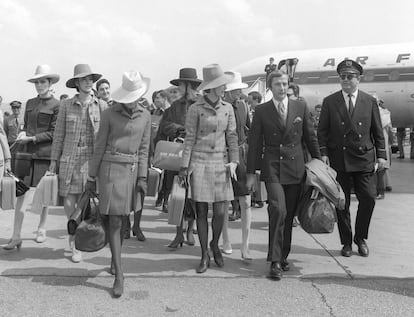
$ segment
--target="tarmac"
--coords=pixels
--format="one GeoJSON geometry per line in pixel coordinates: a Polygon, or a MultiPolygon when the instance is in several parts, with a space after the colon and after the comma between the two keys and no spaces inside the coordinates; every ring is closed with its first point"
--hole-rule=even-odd
{"type": "MultiPolygon", "coordinates": [[[[219,269],[211,260],[211,265],[205,274],[196,274],[195,269],[199,262],[201,252],[197,240],[195,246],[185,246],[171,251],[167,246],[175,234],[175,227],[167,224],[167,215],[154,207],[154,197],[146,198],[141,227],[148,240],[141,242],[132,237],[124,242],[122,258],[125,275],[125,294],[117,300],[111,296],[113,277],[108,272],[110,261],[110,252],[108,247],[94,253],[83,253],[83,262],[75,264],[71,262],[66,229],[67,220],[61,207],[51,208],[47,223],[47,240],[40,245],[34,241],[40,215],[27,210],[22,232],[23,244],[21,250],[7,251],[0,249],[0,316],[253,316],[414,316],[414,232],[411,226],[414,222],[413,206],[414,202],[414,160],[393,160],[390,172],[393,190],[386,194],[385,200],[378,200],[372,218],[368,242],[371,254],[366,258],[359,256],[355,244],[353,257],[345,258],[340,255],[340,245],[337,227],[332,234],[310,235],[298,227],[293,228],[292,250],[289,259],[291,268],[278,283],[266,278],[269,266],[266,261],[268,233],[267,208],[254,208],[250,246],[253,261],[242,260],[240,254],[241,231],[240,221],[230,222],[229,231],[234,253],[225,256],[225,266],[219,269]]],[[[13,210],[0,211],[0,245],[6,244],[12,233],[13,210]]],[[[351,204],[352,218],[355,219],[356,201],[354,197],[351,204]]]]}

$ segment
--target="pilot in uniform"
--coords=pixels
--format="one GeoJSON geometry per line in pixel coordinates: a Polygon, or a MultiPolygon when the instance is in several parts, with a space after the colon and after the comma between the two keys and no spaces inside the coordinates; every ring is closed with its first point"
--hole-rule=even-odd
{"type": "Polygon", "coordinates": [[[343,247],[341,253],[344,257],[352,256],[352,240],[358,247],[358,251],[361,256],[368,256],[369,250],[366,241],[371,218],[375,204],[376,188],[373,176],[375,171],[375,163],[378,162],[378,169],[382,169],[386,161],[385,143],[378,106],[375,99],[366,93],[357,89],[363,70],[362,66],[353,60],[346,59],[340,63],[337,68],[342,89],[325,98],[322,105],[318,128],[318,138],[322,159],[337,171],[337,179],[345,194],[346,199],[345,210],[337,210],[339,234],[343,247]],[[352,239],[351,219],[349,210],[350,202],[350,195],[352,184],[359,203],[356,217],[354,238],[352,239]]]}
{"type": "Polygon", "coordinates": [[[10,104],[13,114],[4,119],[4,129],[6,133],[8,140],[9,145],[11,145],[15,142],[20,131],[20,126],[22,123],[19,117],[21,108],[21,104],[22,105],[20,101],[12,101],[10,104]]]}

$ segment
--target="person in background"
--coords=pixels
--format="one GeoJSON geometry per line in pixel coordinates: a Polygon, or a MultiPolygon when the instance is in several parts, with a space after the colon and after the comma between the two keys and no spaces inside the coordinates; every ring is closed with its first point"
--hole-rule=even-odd
{"type": "Polygon", "coordinates": [[[216,265],[220,267],[224,267],[224,261],[218,244],[222,230],[228,202],[234,199],[231,178],[236,176],[236,168],[239,163],[239,153],[237,141],[236,122],[233,107],[228,103],[222,100],[226,85],[234,79],[234,73],[224,73],[218,64],[212,64],[203,68],[203,81],[198,88],[204,91],[204,96],[198,99],[189,109],[186,117],[185,126],[186,135],[180,172],[180,178],[189,178],[190,188],[190,198],[195,201],[198,236],[201,248],[201,261],[196,270],[197,273],[204,273],[210,265],[210,258],[208,250],[208,204],[211,203],[213,211],[212,226],[213,235],[210,245],[216,265]]]}
{"type": "MultiPolygon", "coordinates": [[[[88,166],[94,150],[95,138],[98,131],[102,111],[107,108],[107,104],[103,101],[96,98],[93,92],[93,85],[102,75],[93,72],[88,64],[77,64],[74,68],[74,75],[66,83],[66,87],[76,89],[78,93],[71,98],[63,101],[60,107],[54,134],[49,171],[53,173],[58,173],[59,195],[63,197],[64,201],[64,208],[67,218],[70,219],[76,208],[76,205],[81,195],[86,189],[86,184],[88,173],[88,166]]],[[[75,248],[74,235],[69,235],[69,245],[72,253],[71,258],[73,262],[77,263],[82,260],[82,255],[80,251],[75,248]]]]}
{"type": "MultiPolygon", "coordinates": [[[[247,142],[248,133],[250,128],[250,120],[248,108],[246,104],[240,97],[243,89],[249,86],[242,82],[241,74],[237,72],[233,72],[234,78],[230,83],[226,85],[225,97],[225,101],[232,105],[236,121],[236,130],[238,137],[239,160],[239,164],[236,169],[237,180],[232,178],[234,198],[232,202],[233,212],[239,208],[240,212],[242,237],[241,254],[241,258],[247,260],[252,260],[249,248],[249,241],[251,221],[252,216],[251,209],[251,196],[246,184],[246,166],[248,145],[247,142]]],[[[231,243],[228,237],[228,222],[229,218],[225,217],[223,228],[223,253],[228,254],[232,253],[231,243]]]]}
{"type": "Polygon", "coordinates": [[[254,112],[257,106],[258,105],[260,104],[262,100],[262,96],[259,92],[255,91],[251,91],[253,92],[249,92],[248,95],[247,103],[249,107],[249,112],[250,120],[252,120],[254,112]]]}
{"type": "Polygon", "coordinates": [[[321,113],[322,106],[321,104],[317,104],[315,107],[315,113],[312,117],[314,124],[315,129],[317,129],[314,131],[317,131],[318,126],[320,117],[320,113],[321,113]]]}
{"type": "Polygon", "coordinates": [[[161,117],[165,111],[167,109],[171,106],[168,101],[168,95],[164,90],[160,90],[158,91],[154,91],[152,95],[152,99],[153,103],[151,113],[151,115],[153,115],[161,117]]]}
{"type": "Polygon", "coordinates": [[[358,246],[358,253],[365,258],[370,254],[366,241],[376,198],[374,177],[375,163],[377,163],[379,170],[383,169],[386,163],[386,153],[384,137],[378,105],[373,97],[362,91],[358,87],[364,67],[352,60],[346,59],[338,64],[337,69],[342,89],[330,95],[324,99],[317,132],[321,154],[324,162],[337,171],[337,179],[344,192],[346,201],[344,210],[337,210],[338,226],[342,246],[341,255],[349,258],[352,254],[352,241],[358,246]],[[352,183],[358,200],[358,207],[355,224],[355,232],[353,237],[350,213],[351,189],[352,183]]]}
{"type": "Polygon", "coordinates": [[[111,94],[110,84],[108,80],[104,78],[97,80],[96,85],[97,97],[102,100],[106,102],[108,106],[111,106],[112,103],[111,94]]]}
{"type": "MultiPolygon", "coordinates": [[[[53,97],[50,91],[52,85],[59,81],[59,75],[53,73],[48,65],[40,65],[36,67],[35,75],[27,81],[33,83],[37,92],[38,96],[27,101],[25,110],[23,130],[19,134],[16,141],[18,147],[25,151],[24,152],[33,154],[30,163],[30,170],[25,171],[21,170],[14,170],[15,175],[23,180],[27,186],[36,187],[40,180],[46,173],[50,164],[52,140],[54,136],[54,132],[59,108],[59,101],[53,97]]],[[[21,233],[24,217],[24,213],[29,203],[28,193],[16,198],[13,234],[11,239],[4,249],[9,250],[16,248],[20,248],[22,244],[21,233]]],[[[45,227],[48,213],[48,208],[43,206],[41,214],[35,241],[42,244],[46,239],[46,231],[45,227]]]]}
{"type": "Polygon", "coordinates": [[[178,87],[173,85],[173,86],[168,87],[165,91],[167,92],[168,96],[168,100],[170,104],[171,104],[177,100],[178,100],[183,96],[178,88],[178,87]]]}
{"type": "Polygon", "coordinates": [[[12,115],[11,115],[4,119],[4,130],[7,136],[9,146],[10,146],[17,141],[17,137],[23,127],[23,122],[21,122],[20,115],[21,108],[22,104],[20,101],[12,101],[10,104],[12,112],[12,115]]]}
{"type": "MultiPolygon", "coordinates": [[[[270,74],[271,73],[277,69],[277,65],[275,64],[274,63],[274,59],[275,58],[271,57],[269,59],[269,64],[266,64],[265,67],[264,71],[266,74],[266,85],[267,85],[268,79],[268,78],[270,74]]],[[[267,86],[268,87],[266,88],[271,88],[269,87],[267,86]]]]}
{"type": "Polygon", "coordinates": [[[65,100],[69,98],[69,95],[65,94],[60,95],[60,99],[59,97],[60,101],[61,101],[65,100]]]}
{"type": "Polygon", "coordinates": [[[388,181],[388,186],[390,186],[389,170],[391,163],[391,150],[390,145],[392,141],[392,133],[391,112],[385,108],[383,100],[379,98],[376,94],[372,95],[375,99],[379,108],[380,115],[382,127],[384,135],[385,147],[387,160],[385,164],[383,169],[377,169],[376,174],[377,194],[376,199],[385,199],[386,179],[387,177],[388,181]]]}
{"type": "Polygon", "coordinates": [[[124,288],[124,277],[121,262],[121,251],[124,231],[122,227],[126,225],[126,220],[129,216],[131,210],[141,210],[141,196],[145,196],[147,185],[148,157],[151,129],[151,121],[150,114],[136,101],[147,92],[151,80],[142,76],[139,72],[130,71],[123,74],[122,85],[112,94],[113,102],[111,107],[103,112],[96,142],[95,150],[91,160],[87,185],[90,190],[95,191],[97,179],[100,197],[100,213],[108,217],[109,227],[109,243],[112,256],[111,265],[111,273],[115,275],[113,287],[113,293],[115,297],[122,296],[124,288]]]}
{"type": "Polygon", "coordinates": [[[396,158],[403,159],[405,158],[404,147],[404,142],[406,135],[406,131],[405,127],[397,127],[397,139],[399,156],[396,158]]]}
{"type": "MultiPolygon", "coordinates": [[[[162,133],[168,137],[171,142],[176,138],[186,138],[186,130],[185,123],[189,108],[197,99],[196,95],[197,89],[201,82],[197,77],[196,69],[192,68],[182,68],[179,72],[179,78],[170,81],[171,84],[177,86],[182,97],[174,102],[163,117],[163,122],[161,127],[162,133]]],[[[164,197],[164,202],[163,211],[168,210],[168,197],[172,188],[174,176],[179,173],[172,171],[165,171],[164,177],[166,178],[164,197]]],[[[181,225],[176,227],[176,235],[175,237],[168,247],[175,249],[184,242],[183,227],[183,219],[181,219],[181,225]]],[[[187,245],[194,245],[195,243],[193,233],[193,228],[194,220],[188,220],[187,235],[187,245]]]]}
{"type": "Polygon", "coordinates": [[[268,195],[269,235],[269,244],[267,260],[271,263],[268,277],[274,280],[280,280],[282,276],[282,271],[288,271],[290,267],[287,259],[291,249],[292,229],[292,224],[301,192],[305,173],[305,158],[304,143],[313,158],[320,158],[320,154],[317,139],[310,118],[309,110],[304,102],[287,98],[289,79],[288,75],[280,71],[276,71],[270,74],[268,83],[273,95],[273,99],[257,107],[250,130],[248,141],[249,147],[247,159],[247,187],[251,190],[256,181],[255,171],[257,166],[261,167],[261,180],[265,182],[268,195]],[[264,158],[257,154],[261,153],[264,144],[264,158]]]}

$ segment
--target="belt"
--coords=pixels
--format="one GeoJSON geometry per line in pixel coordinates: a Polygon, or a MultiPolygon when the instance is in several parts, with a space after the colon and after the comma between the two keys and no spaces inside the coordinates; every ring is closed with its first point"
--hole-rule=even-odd
{"type": "Polygon", "coordinates": [[[136,154],[130,154],[118,152],[110,151],[106,151],[102,159],[106,161],[110,161],[124,163],[129,163],[133,164],[138,162],[138,155],[136,154]]]}

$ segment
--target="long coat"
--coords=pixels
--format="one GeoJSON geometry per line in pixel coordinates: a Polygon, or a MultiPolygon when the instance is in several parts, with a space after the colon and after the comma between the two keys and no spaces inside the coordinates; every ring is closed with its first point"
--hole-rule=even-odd
{"type": "Polygon", "coordinates": [[[137,107],[129,114],[121,104],[114,102],[113,106],[103,112],[95,149],[89,168],[89,176],[98,176],[98,180],[100,197],[100,210],[102,214],[121,215],[128,215],[131,210],[136,210],[136,204],[141,202],[136,189],[136,185],[138,178],[146,178],[148,171],[148,158],[151,130],[151,117],[149,112],[140,105],[135,106],[137,107]]]}
{"type": "MultiPolygon", "coordinates": [[[[69,189],[76,162],[77,149],[80,138],[82,118],[82,106],[76,94],[73,98],[64,100],[60,107],[53,140],[51,159],[57,161],[59,166],[59,194],[62,196],[67,196],[69,189]]],[[[107,103],[94,97],[92,101],[88,107],[87,112],[88,113],[86,142],[87,150],[85,159],[89,161],[92,155],[95,142],[95,138],[98,131],[101,116],[101,112],[107,108],[107,103]]],[[[88,169],[81,170],[86,181],[88,173],[88,169]]]]}
{"type": "Polygon", "coordinates": [[[376,158],[386,158],[385,143],[379,110],[375,99],[371,96],[359,90],[353,113],[351,118],[349,113],[341,90],[325,98],[323,102],[318,128],[318,136],[321,154],[329,157],[330,164],[336,171],[349,172],[373,172],[376,158]]]}
{"type": "Polygon", "coordinates": [[[247,162],[247,173],[254,174],[257,166],[257,161],[260,160],[258,153],[262,153],[262,147],[264,143],[264,155],[260,165],[261,169],[261,180],[267,182],[284,184],[298,184],[302,182],[305,172],[305,155],[303,145],[304,142],[313,158],[319,158],[320,154],[318,144],[313,125],[308,108],[304,102],[296,100],[289,100],[286,124],[283,123],[280,115],[275,106],[273,99],[267,102],[256,107],[248,139],[249,146],[247,162]]]}

